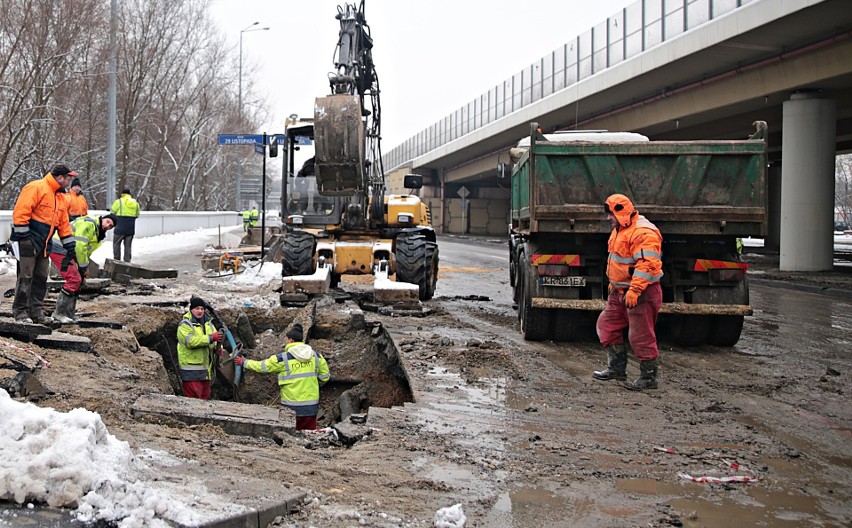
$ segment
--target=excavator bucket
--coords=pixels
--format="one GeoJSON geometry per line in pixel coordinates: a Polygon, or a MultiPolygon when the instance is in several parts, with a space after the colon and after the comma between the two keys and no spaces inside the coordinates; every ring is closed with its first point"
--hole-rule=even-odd
{"type": "Polygon", "coordinates": [[[360,102],[358,96],[347,94],[336,94],[316,99],[314,112],[315,170],[318,193],[327,196],[349,196],[365,191],[364,166],[364,127],[360,102]]]}

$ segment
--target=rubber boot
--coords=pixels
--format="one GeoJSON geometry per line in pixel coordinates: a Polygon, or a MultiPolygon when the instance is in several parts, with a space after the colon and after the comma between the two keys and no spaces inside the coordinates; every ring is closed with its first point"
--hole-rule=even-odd
{"type": "Polygon", "coordinates": [[[59,323],[66,324],[74,322],[76,298],[76,296],[67,292],[63,289],[62,289],[57,299],[53,315],[54,319],[59,323]]]}
{"type": "Polygon", "coordinates": [[[657,389],[658,387],[657,379],[658,371],[658,359],[640,361],[640,377],[636,380],[632,382],[625,381],[623,384],[624,387],[631,390],[640,391],[648,389],[657,389]]]}
{"type": "Polygon", "coordinates": [[[30,317],[35,324],[49,324],[55,321],[53,317],[44,315],[44,314],[40,308],[39,310],[32,313],[30,317]]]}
{"type": "Polygon", "coordinates": [[[601,371],[593,371],[593,378],[604,381],[613,380],[625,381],[627,378],[626,374],[627,362],[627,353],[625,343],[621,343],[605,347],[608,359],[608,365],[606,369],[601,371]]]}

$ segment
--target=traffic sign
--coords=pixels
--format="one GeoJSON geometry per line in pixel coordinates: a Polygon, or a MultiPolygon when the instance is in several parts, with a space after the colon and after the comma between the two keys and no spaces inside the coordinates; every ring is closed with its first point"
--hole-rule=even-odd
{"type": "Polygon", "coordinates": [[[255,144],[255,152],[262,155],[265,154],[265,146],[261,144],[255,144]]]}
{"type": "Polygon", "coordinates": [[[463,184],[458,190],[457,192],[458,196],[459,196],[463,199],[467,198],[470,194],[470,192],[463,184]]]}
{"type": "MultiPolygon", "coordinates": [[[[218,134],[218,145],[252,145],[254,144],[263,145],[263,134],[218,134]]],[[[280,145],[284,140],[283,134],[278,134],[276,135],[267,135],[267,143],[274,138],[280,145]]]]}

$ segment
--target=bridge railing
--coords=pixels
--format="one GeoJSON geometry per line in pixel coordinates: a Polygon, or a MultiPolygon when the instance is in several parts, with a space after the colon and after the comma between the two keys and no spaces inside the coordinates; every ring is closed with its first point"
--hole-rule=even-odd
{"type": "Polygon", "coordinates": [[[555,93],[629,59],[674,37],[757,0],[641,0],[626,7],[532,64],[391,150],[383,158],[384,168],[389,170],[474,131],[555,93]]]}

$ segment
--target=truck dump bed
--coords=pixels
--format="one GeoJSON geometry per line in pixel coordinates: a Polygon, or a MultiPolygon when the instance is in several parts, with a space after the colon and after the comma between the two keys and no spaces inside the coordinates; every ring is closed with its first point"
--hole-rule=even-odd
{"type": "MultiPolygon", "coordinates": [[[[559,140],[549,140],[534,131],[515,168],[512,179],[512,225],[525,233],[607,233],[611,230],[603,214],[602,203],[611,193],[621,193],[631,197],[639,211],[667,234],[761,236],[765,235],[765,186],[766,148],[763,140],[721,141],[626,141],[604,142],[605,133],[597,140],[561,140],[561,135],[570,138],[570,134],[558,134],[559,140]]],[[[588,138],[588,133],[577,138],[588,138]]]]}

